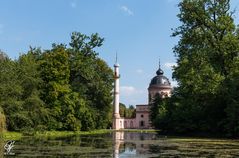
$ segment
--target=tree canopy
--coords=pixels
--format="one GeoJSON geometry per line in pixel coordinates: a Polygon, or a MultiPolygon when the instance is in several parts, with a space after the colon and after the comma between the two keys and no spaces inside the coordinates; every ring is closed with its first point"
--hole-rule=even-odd
{"type": "MultiPolygon", "coordinates": [[[[31,48],[27,53],[22,55],[16,60],[9,59],[5,53],[1,52],[0,57],[0,108],[2,108],[5,115],[8,130],[20,131],[43,130],[89,130],[111,127],[112,96],[113,72],[106,62],[99,58],[95,48],[102,46],[104,38],[100,38],[98,34],[93,34],[89,36],[74,31],[71,35],[71,40],[68,47],[64,44],[53,44],[51,49],[42,51],[40,48],[31,48]]],[[[1,111],[0,115],[4,115],[1,111]]]]}
{"type": "Polygon", "coordinates": [[[132,105],[131,105],[128,107],[126,107],[126,105],[122,103],[120,103],[119,106],[119,112],[121,117],[128,118],[135,118],[136,114],[136,110],[134,106],[132,105]]]}
{"type": "Polygon", "coordinates": [[[230,0],[184,0],[178,4],[180,11],[178,17],[182,25],[174,30],[173,36],[179,36],[180,40],[174,48],[174,52],[177,59],[177,65],[174,69],[173,76],[178,82],[178,88],[174,89],[174,93],[171,98],[164,101],[155,101],[155,104],[158,105],[159,113],[163,113],[162,115],[152,118],[155,126],[163,129],[164,131],[182,133],[207,133],[220,134],[230,136],[238,136],[239,130],[239,100],[238,96],[239,92],[238,84],[239,74],[239,38],[238,29],[233,20],[233,14],[230,10],[230,0]],[[167,124],[162,124],[163,120],[167,120],[167,124]]]}

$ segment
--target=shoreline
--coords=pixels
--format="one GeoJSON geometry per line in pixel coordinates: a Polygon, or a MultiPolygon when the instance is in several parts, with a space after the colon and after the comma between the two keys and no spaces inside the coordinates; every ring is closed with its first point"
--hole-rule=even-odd
{"type": "Polygon", "coordinates": [[[98,129],[100,130],[84,131],[41,131],[43,132],[38,131],[31,133],[20,132],[10,131],[6,131],[2,133],[2,136],[3,140],[12,140],[10,139],[18,140],[22,138],[23,137],[33,136],[34,137],[64,137],[78,135],[87,135],[102,134],[114,132],[135,132],[146,133],[150,133],[159,132],[159,130],[149,129],[124,129],[120,130],[106,129],[98,129]]]}
{"type": "MultiPolygon", "coordinates": [[[[2,141],[13,140],[19,140],[24,137],[54,137],[52,138],[63,137],[75,136],[86,135],[90,135],[103,134],[117,132],[127,132],[146,133],[159,133],[160,131],[161,130],[151,129],[123,129],[119,130],[109,129],[98,129],[100,130],[84,131],[38,131],[31,133],[20,132],[10,131],[5,131],[2,133],[0,138],[4,140],[2,141]]],[[[181,139],[186,138],[191,139],[189,138],[207,139],[234,139],[238,140],[238,138],[222,137],[218,137],[210,135],[204,136],[206,135],[189,135],[181,134],[183,135],[175,134],[170,134],[163,133],[159,135],[163,136],[165,138],[176,138],[181,139]]]]}

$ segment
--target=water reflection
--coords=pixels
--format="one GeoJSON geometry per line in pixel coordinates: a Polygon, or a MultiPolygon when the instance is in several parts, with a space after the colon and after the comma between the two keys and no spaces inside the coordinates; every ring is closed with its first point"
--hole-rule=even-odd
{"type": "Polygon", "coordinates": [[[151,140],[155,140],[158,138],[156,133],[147,133],[137,132],[139,133],[133,132],[124,132],[122,131],[118,132],[118,131],[113,133],[114,149],[113,156],[114,158],[125,157],[137,157],[142,156],[140,157],[147,156],[147,154],[151,154],[151,157],[153,153],[150,153],[150,144],[145,143],[145,142],[149,142],[151,140]]]}
{"type": "Polygon", "coordinates": [[[116,132],[114,133],[113,134],[113,138],[112,136],[113,140],[113,157],[115,158],[119,158],[119,154],[120,146],[123,142],[124,140],[124,132],[116,132]]]}
{"type": "MultiPolygon", "coordinates": [[[[170,138],[159,136],[155,133],[127,132],[112,132],[112,133],[93,135],[86,135],[57,138],[48,138],[24,137],[23,139],[16,141],[12,152],[16,153],[15,157],[29,158],[34,157],[54,158],[55,157],[86,158],[90,157],[95,158],[116,158],[141,157],[139,158],[148,157],[162,157],[160,158],[169,157],[217,157],[221,158],[228,157],[239,157],[239,140],[211,139],[185,138],[170,138]]],[[[1,147],[0,154],[0,158],[2,152],[3,152],[1,147]]]]}
{"type": "Polygon", "coordinates": [[[202,157],[200,158],[215,157],[223,158],[226,157],[239,157],[239,140],[219,139],[194,138],[186,138],[172,137],[160,136],[155,133],[145,133],[137,132],[139,133],[131,132],[113,132],[114,150],[113,158],[138,157],[142,158],[147,157],[158,157],[162,158],[171,157],[202,157]]]}

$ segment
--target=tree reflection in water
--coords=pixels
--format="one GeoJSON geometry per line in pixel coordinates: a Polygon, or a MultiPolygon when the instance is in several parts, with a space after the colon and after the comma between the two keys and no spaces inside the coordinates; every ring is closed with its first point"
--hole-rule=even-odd
{"type": "MultiPolygon", "coordinates": [[[[22,139],[15,142],[13,152],[16,154],[15,157],[22,157],[26,158],[37,157],[49,157],[53,158],[57,157],[86,158],[90,157],[103,158],[141,157],[139,158],[147,157],[159,157],[163,158],[170,157],[217,157],[221,158],[228,157],[239,157],[239,141],[237,140],[220,139],[188,138],[168,137],[160,136],[155,133],[127,132],[112,132],[106,134],[86,135],[82,135],[67,137],[56,138],[38,137],[40,138],[32,137],[23,137],[22,139]]],[[[0,152],[3,152],[1,148],[0,152]]]]}
{"type": "Polygon", "coordinates": [[[113,139],[115,144],[118,144],[114,150],[114,158],[123,157],[158,157],[162,158],[171,157],[202,157],[204,158],[209,157],[217,157],[221,158],[228,157],[239,157],[239,140],[221,139],[196,138],[171,137],[160,136],[155,133],[127,132],[115,132],[113,139]]]}

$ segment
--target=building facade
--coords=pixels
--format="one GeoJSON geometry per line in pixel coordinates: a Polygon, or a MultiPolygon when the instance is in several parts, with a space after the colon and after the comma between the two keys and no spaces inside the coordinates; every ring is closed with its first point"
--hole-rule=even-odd
{"type": "Polygon", "coordinates": [[[153,101],[156,95],[160,95],[162,98],[171,96],[172,88],[168,78],[164,76],[164,73],[160,66],[160,62],[159,64],[159,68],[156,72],[156,76],[151,79],[148,89],[148,104],[138,105],[136,105],[136,117],[134,118],[126,118],[120,117],[119,110],[119,94],[120,96],[119,89],[119,77],[120,79],[119,70],[119,64],[116,63],[114,66],[114,76],[115,80],[114,85],[114,104],[113,125],[113,129],[119,130],[120,129],[148,129],[152,128],[150,121],[150,105],[153,101]]]}

